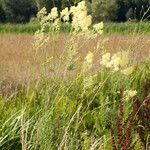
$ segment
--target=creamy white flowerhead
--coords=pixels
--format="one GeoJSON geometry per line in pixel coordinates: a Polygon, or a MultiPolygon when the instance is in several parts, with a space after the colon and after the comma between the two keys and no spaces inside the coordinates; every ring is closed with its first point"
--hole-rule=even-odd
{"type": "Polygon", "coordinates": [[[110,61],[111,55],[110,53],[107,53],[102,56],[102,60],[101,60],[100,64],[107,67],[110,67],[110,65],[108,65],[110,61]]]}
{"type": "Polygon", "coordinates": [[[121,58],[119,57],[115,54],[114,54],[111,59],[111,62],[110,63],[112,64],[114,71],[119,71],[120,64],[121,62],[121,58]]]}
{"type": "MultiPolygon", "coordinates": [[[[47,13],[46,8],[44,7],[38,12],[37,16],[40,22],[40,31],[35,34],[35,41],[36,41],[34,45],[37,45],[34,47],[43,47],[48,41],[48,36],[44,36],[44,33],[48,31],[46,30],[53,31],[60,31],[61,27],[62,19],[64,22],[68,22],[70,19],[70,17],[72,17],[72,21],[71,26],[72,24],[72,30],[74,35],[80,34],[87,35],[90,37],[95,37],[95,35],[98,35],[94,33],[102,33],[103,31],[103,24],[102,22],[97,24],[93,26],[92,17],[93,16],[89,15],[87,6],[85,1],[83,1],[79,3],[77,4],[79,5],[70,7],[70,11],[69,8],[66,8],[60,12],[60,15],[56,7],[52,8],[50,13],[47,13]],[[93,33],[93,29],[95,30],[93,33]]],[[[86,62],[87,63],[93,62],[92,61],[92,56],[91,59],[87,57],[86,62]]],[[[91,66],[90,64],[89,66],[91,66]]],[[[107,65],[108,67],[108,64],[107,65]]]]}
{"type": "Polygon", "coordinates": [[[50,21],[52,20],[52,16],[50,12],[47,16],[47,20],[51,20],[50,21]]]}
{"type": "Polygon", "coordinates": [[[90,64],[91,63],[92,63],[94,58],[94,54],[92,52],[88,52],[87,56],[85,58],[86,62],[90,64]]]}
{"type": "Polygon", "coordinates": [[[115,54],[114,54],[111,58],[110,53],[107,53],[102,56],[101,65],[105,66],[106,68],[110,68],[115,72],[119,71],[120,69],[120,72],[126,75],[128,75],[132,73],[133,69],[132,67],[128,67],[129,59],[128,54],[129,56],[128,52],[122,51],[124,52],[119,52],[115,54]]]}
{"type": "Polygon", "coordinates": [[[41,20],[47,13],[47,11],[45,7],[43,7],[37,14],[37,18],[41,20]]]}
{"type": "Polygon", "coordinates": [[[125,94],[125,98],[128,99],[135,97],[137,95],[137,91],[135,90],[127,90],[123,93],[125,94]]]}
{"type": "Polygon", "coordinates": [[[78,11],[78,8],[76,6],[72,6],[71,8],[70,6],[70,13],[74,13],[78,11]]]}
{"type": "Polygon", "coordinates": [[[93,24],[93,28],[98,34],[102,34],[103,32],[104,25],[103,22],[99,22],[101,23],[98,23],[94,25],[93,24]]]}
{"type": "Polygon", "coordinates": [[[125,75],[129,75],[132,74],[133,70],[134,72],[134,67],[132,66],[130,67],[129,67],[125,69],[121,70],[121,73],[125,75]]]}
{"type": "Polygon", "coordinates": [[[126,67],[124,66],[128,65],[129,61],[129,52],[127,51],[120,51],[122,52],[118,52],[117,55],[121,60],[120,63],[121,68],[122,67],[126,67]]]}
{"type": "Polygon", "coordinates": [[[60,19],[58,17],[56,20],[55,18],[53,25],[52,23],[53,31],[59,31],[60,29],[60,24],[61,26],[60,19]]]}
{"type": "Polygon", "coordinates": [[[85,58],[85,61],[83,62],[82,71],[84,73],[88,72],[92,67],[93,66],[94,54],[93,53],[89,51],[85,58]]]}
{"type": "Polygon", "coordinates": [[[74,6],[73,5],[70,9],[70,13],[72,14],[72,27],[73,27],[75,31],[88,31],[90,27],[92,24],[92,16],[90,15],[88,15],[87,7],[85,1],[83,1],[79,3],[78,4],[76,7],[74,6]]]}
{"type": "Polygon", "coordinates": [[[58,13],[57,7],[55,7],[51,9],[51,15],[52,19],[55,19],[59,16],[58,13]]]}
{"type": "Polygon", "coordinates": [[[69,21],[69,17],[70,13],[68,7],[66,7],[66,8],[62,10],[60,14],[61,14],[61,18],[65,21],[69,21]]]}
{"type": "Polygon", "coordinates": [[[79,2],[77,7],[78,7],[79,10],[86,11],[87,10],[86,3],[85,1],[80,1],[82,2],[79,2]]]}
{"type": "Polygon", "coordinates": [[[120,57],[119,57],[115,54],[111,57],[110,53],[107,53],[103,55],[102,58],[101,65],[105,66],[107,68],[112,68],[115,72],[119,70],[120,63],[121,61],[120,57]]]}

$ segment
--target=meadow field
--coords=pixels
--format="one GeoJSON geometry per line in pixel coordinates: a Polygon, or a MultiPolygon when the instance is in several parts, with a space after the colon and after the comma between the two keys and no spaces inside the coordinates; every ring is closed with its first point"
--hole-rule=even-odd
{"type": "MultiPolygon", "coordinates": [[[[133,35],[133,31],[134,32],[137,34],[150,34],[150,23],[148,22],[126,22],[124,23],[105,23],[104,34],[110,35],[111,34],[131,35],[133,35]]],[[[32,23],[22,24],[0,24],[0,34],[29,34],[33,35],[39,27],[40,26],[38,22],[30,22],[32,23]]],[[[65,25],[66,24],[62,24],[61,27],[61,31],[62,33],[66,33],[70,32],[71,28],[71,24],[65,25]]]]}
{"type": "MultiPolygon", "coordinates": [[[[24,84],[28,83],[28,82],[36,80],[41,77],[42,71],[43,73],[42,67],[40,68],[41,64],[45,61],[45,52],[41,54],[41,57],[40,57],[35,60],[34,57],[34,53],[32,45],[35,38],[31,35],[19,35],[7,34],[5,35],[0,35],[0,75],[1,85],[5,85],[5,88],[1,86],[1,89],[0,94],[2,91],[2,89],[7,93],[6,91],[9,90],[15,86],[15,85],[24,84]]],[[[94,48],[98,40],[102,41],[105,40],[105,49],[107,49],[112,54],[122,50],[130,50],[131,52],[130,54],[132,58],[137,63],[142,62],[149,59],[150,57],[150,40],[149,35],[108,35],[106,36],[102,36],[83,44],[82,47],[80,47],[78,56],[79,54],[83,59],[88,51],[90,51],[94,52],[94,48]]],[[[57,37],[56,38],[56,43],[54,44],[50,44],[54,42],[50,41],[46,48],[46,52],[49,56],[53,56],[54,54],[58,56],[64,51],[68,40],[67,36],[62,34],[57,37]]],[[[82,37],[78,42],[79,46],[83,41],[82,37]]],[[[58,57],[57,56],[56,61],[60,58],[58,57]]],[[[103,44],[102,46],[101,50],[102,48],[103,50],[103,44]]]]}
{"type": "Polygon", "coordinates": [[[52,26],[49,26],[49,15],[45,16],[43,10],[37,14],[41,20],[39,27],[35,25],[29,30],[28,25],[0,25],[0,149],[3,150],[149,150],[150,146],[150,38],[149,23],[134,24],[130,25],[126,28],[125,24],[107,24],[106,26],[101,22],[92,26],[90,18],[87,14],[83,12],[84,15],[78,18],[78,13],[74,16],[83,23],[75,24],[67,31],[59,31],[62,25],[55,22],[56,18],[51,22],[52,26]],[[88,20],[85,23],[83,17],[88,20]],[[26,26],[28,29],[22,29],[26,26]]]}

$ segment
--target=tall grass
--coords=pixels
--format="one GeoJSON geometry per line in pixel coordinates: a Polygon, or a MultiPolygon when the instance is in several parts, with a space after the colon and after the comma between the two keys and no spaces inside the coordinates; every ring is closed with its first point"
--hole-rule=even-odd
{"type": "MultiPolygon", "coordinates": [[[[86,43],[100,35],[93,31],[88,31],[80,24],[83,29],[73,31],[69,36],[65,49],[59,56],[55,54],[52,56],[45,55],[45,61],[40,64],[43,68],[42,76],[37,80],[26,85],[21,85],[15,88],[14,92],[11,94],[6,94],[1,93],[0,98],[0,149],[5,150],[21,150],[33,150],[57,150],[76,150],[80,149],[87,150],[131,150],[133,149],[138,150],[144,149],[148,150],[149,146],[149,132],[150,128],[149,124],[150,84],[150,64],[149,60],[141,63],[136,63],[128,58],[129,51],[112,54],[108,53],[105,47],[105,42],[100,40],[97,42],[93,52],[89,51],[83,59],[78,54],[78,49],[86,43]],[[81,44],[77,46],[77,41],[81,40],[81,36],[83,40],[81,44]],[[44,71],[47,68],[49,72],[48,76],[44,71]],[[56,62],[55,58],[59,58],[56,62]],[[102,50],[100,46],[103,46],[102,50]]],[[[33,45],[34,56],[33,59],[36,60],[40,57],[41,51],[46,54],[46,44],[49,39],[49,35],[43,31],[48,27],[43,24],[48,22],[45,18],[46,22],[41,22],[41,28],[35,33],[35,41],[33,45]]],[[[102,34],[103,25],[101,22],[98,26],[98,33],[102,34]]],[[[57,42],[57,34],[54,33],[52,44],[57,42]]],[[[54,31],[58,32],[57,28],[54,25],[54,31]]],[[[89,20],[89,16],[86,16],[89,20]]]]}
{"type": "MultiPolygon", "coordinates": [[[[132,75],[128,77],[120,75],[118,72],[110,75],[107,70],[99,71],[97,76],[93,85],[92,85],[85,90],[84,76],[79,76],[77,75],[72,78],[67,80],[54,78],[42,79],[35,84],[17,90],[14,94],[9,97],[5,97],[1,96],[0,104],[1,106],[0,116],[1,120],[0,125],[0,148],[3,150],[16,149],[14,150],[25,149],[23,150],[32,149],[42,149],[46,150],[53,149],[100,149],[112,149],[110,131],[111,127],[113,129],[116,121],[118,108],[120,101],[120,92],[123,90],[132,89],[136,89],[140,98],[141,103],[143,103],[142,98],[144,96],[144,92],[143,88],[145,79],[147,79],[148,87],[148,93],[150,89],[149,85],[150,81],[150,63],[145,63],[138,66],[132,75]]],[[[123,102],[125,113],[125,118],[129,116],[133,109],[133,101],[132,98],[123,102]]],[[[142,142],[139,140],[134,149],[142,149],[142,142]]],[[[133,137],[134,143],[139,137],[136,132],[130,135],[133,137]]],[[[148,130],[145,134],[148,145],[149,135],[148,137],[148,130]]],[[[138,127],[133,125],[132,130],[138,127]]],[[[140,104],[139,111],[141,106],[140,104]]]]}

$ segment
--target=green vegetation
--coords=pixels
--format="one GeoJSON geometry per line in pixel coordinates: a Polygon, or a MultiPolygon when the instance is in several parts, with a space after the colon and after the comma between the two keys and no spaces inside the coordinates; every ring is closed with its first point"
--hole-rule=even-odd
{"type": "MultiPolygon", "coordinates": [[[[38,67],[41,71],[40,75],[36,81],[31,80],[29,83],[21,85],[13,85],[13,80],[11,84],[14,88],[5,94],[5,82],[0,83],[1,90],[0,97],[0,149],[3,150],[68,150],[139,150],[145,150],[149,149],[150,113],[150,61],[146,60],[140,63],[135,62],[135,58],[130,57],[132,53],[129,48],[127,51],[120,51],[116,53],[112,53],[105,49],[106,39],[97,38],[103,33],[103,21],[96,24],[92,23],[92,18],[88,13],[86,5],[83,1],[77,6],[72,8],[72,22],[71,26],[67,24],[68,18],[68,10],[63,16],[59,15],[56,8],[48,15],[46,9],[42,9],[38,14],[39,24],[41,26],[27,24],[23,31],[23,24],[15,28],[14,33],[20,32],[25,33],[31,28],[30,33],[37,29],[34,36],[33,49],[33,58],[35,62],[45,54],[38,67]],[[58,56],[54,49],[54,54],[51,55],[47,53],[47,44],[56,44],[58,36],[55,33],[68,32],[66,43],[62,42],[60,48],[61,52],[58,56]],[[97,40],[92,50],[82,57],[79,53],[79,49],[92,40],[97,40]],[[66,21],[67,27],[62,24],[61,19],[66,21]],[[51,39],[48,33],[52,34],[51,39]],[[61,50],[64,45],[64,51],[61,50]]],[[[149,23],[143,23],[141,24],[127,24],[129,28],[125,31],[126,27],[125,24],[110,24],[106,25],[105,32],[109,34],[114,33],[121,33],[125,34],[130,32],[141,33],[145,32],[149,33],[149,23]],[[106,29],[111,28],[110,31],[106,29]]],[[[6,29],[14,26],[8,25],[6,29]]]]}
{"type": "MultiPolygon", "coordinates": [[[[143,22],[141,23],[105,23],[104,34],[133,34],[133,32],[137,34],[150,34],[150,23],[148,22],[143,22]]],[[[0,24],[0,34],[34,34],[37,30],[39,26],[38,24],[34,24],[30,23],[31,24],[0,24]]],[[[61,32],[64,33],[70,32],[70,25],[62,25],[61,28],[61,32]]]]}
{"type": "Polygon", "coordinates": [[[24,34],[22,33],[27,34],[34,34],[36,30],[37,30],[39,26],[35,24],[1,24],[0,27],[0,33],[3,34],[24,34]]]}
{"type": "Polygon", "coordinates": [[[106,24],[106,27],[104,29],[104,33],[109,34],[115,34],[113,33],[120,34],[128,34],[130,35],[135,33],[136,34],[150,34],[150,24],[149,22],[145,23],[144,22],[142,23],[110,23],[106,24]]]}
{"type": "Polygon", "coordinates": [[[148,94],[150,91],[150,63],[136,65],[136,70],[129,76],[125,76],[119,73],[112,73],[105,69],[97,72],[96,76],[94,76],[94,81],[92,84],[89,75],[84,76],[78,72],[72,78],[61,77],[57,74],[48,78],[44,77],[38,82],[27,87],[16,88],[16,92],[7,97],[3,96],[0,97],[0,150],[9,150],[13,149],[17,150],[24,149],[22,150],[31,149],[48,150],[65,149],[65,148],[73,150],[80,149],[90,150],[91,146],[95,150],[99,148],[102,150],[112,150],[114,145],[111,142],[111,138],[114,137],[115,143],[118,143],[117,147],[122,146],[117,141],[117,137],[121,143],[127,146],[133,146],[130,150],[144,150],[144,146],[148,146],[149,134],[149,111],[148,104],[150,101],[148,94]],[[124,92],[131,89],[136,90],[139,98],[135,97],[127,99],[123,95],[124,92]],[[140,119],[140,115],[145,115],[145,118],[140,119]],[[112,129],[114,133],[110,135],[112,129]],[[131,139],[132,143],[127,140],[131,139]]]}

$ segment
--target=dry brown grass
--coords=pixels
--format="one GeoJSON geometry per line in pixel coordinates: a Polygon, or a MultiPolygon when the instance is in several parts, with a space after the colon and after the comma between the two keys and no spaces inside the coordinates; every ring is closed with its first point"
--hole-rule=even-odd
{"type": "MultiPolygon", "coordinates": [[[[44,60],[46,55],[49,56],[54,55],[59,57],[60,53],[61,54],[65,47],[68,38],[62,35],[56,38],[54,42],[50,42],[46,49],[46,54],[45,52],[41,52],[35,59],[35,52],[32,48],[33,36],[27,35],[1,35],[0,38],[0,85],[1,89],[0,91],[8,90],[12,89],[15,85],[21,84],[25,84],[31,81],[37,80],[41,75],[42,70],[41,69],[41,65],[44,60]]],[[[104,39],[108,38],[109,39],[107,43],[105,48],[110,52],[114,52],[122,50],[129,50],[129,48],[132,52],[132,58],[136,58],[139,61],[150,58],[150,37],[145,35],[141,36],[128,36],[112,35],[108,37],[104,36],[99,38],[104,39]]],[[[82,38],[78,42],[80,46],[81,46],[79,52],[81,56],[84,56],[88,51],[92,51],[96,45],[96,41],[99,40],[98,37],[97,39],[89,41],[84,43],[82,38]]]]}

